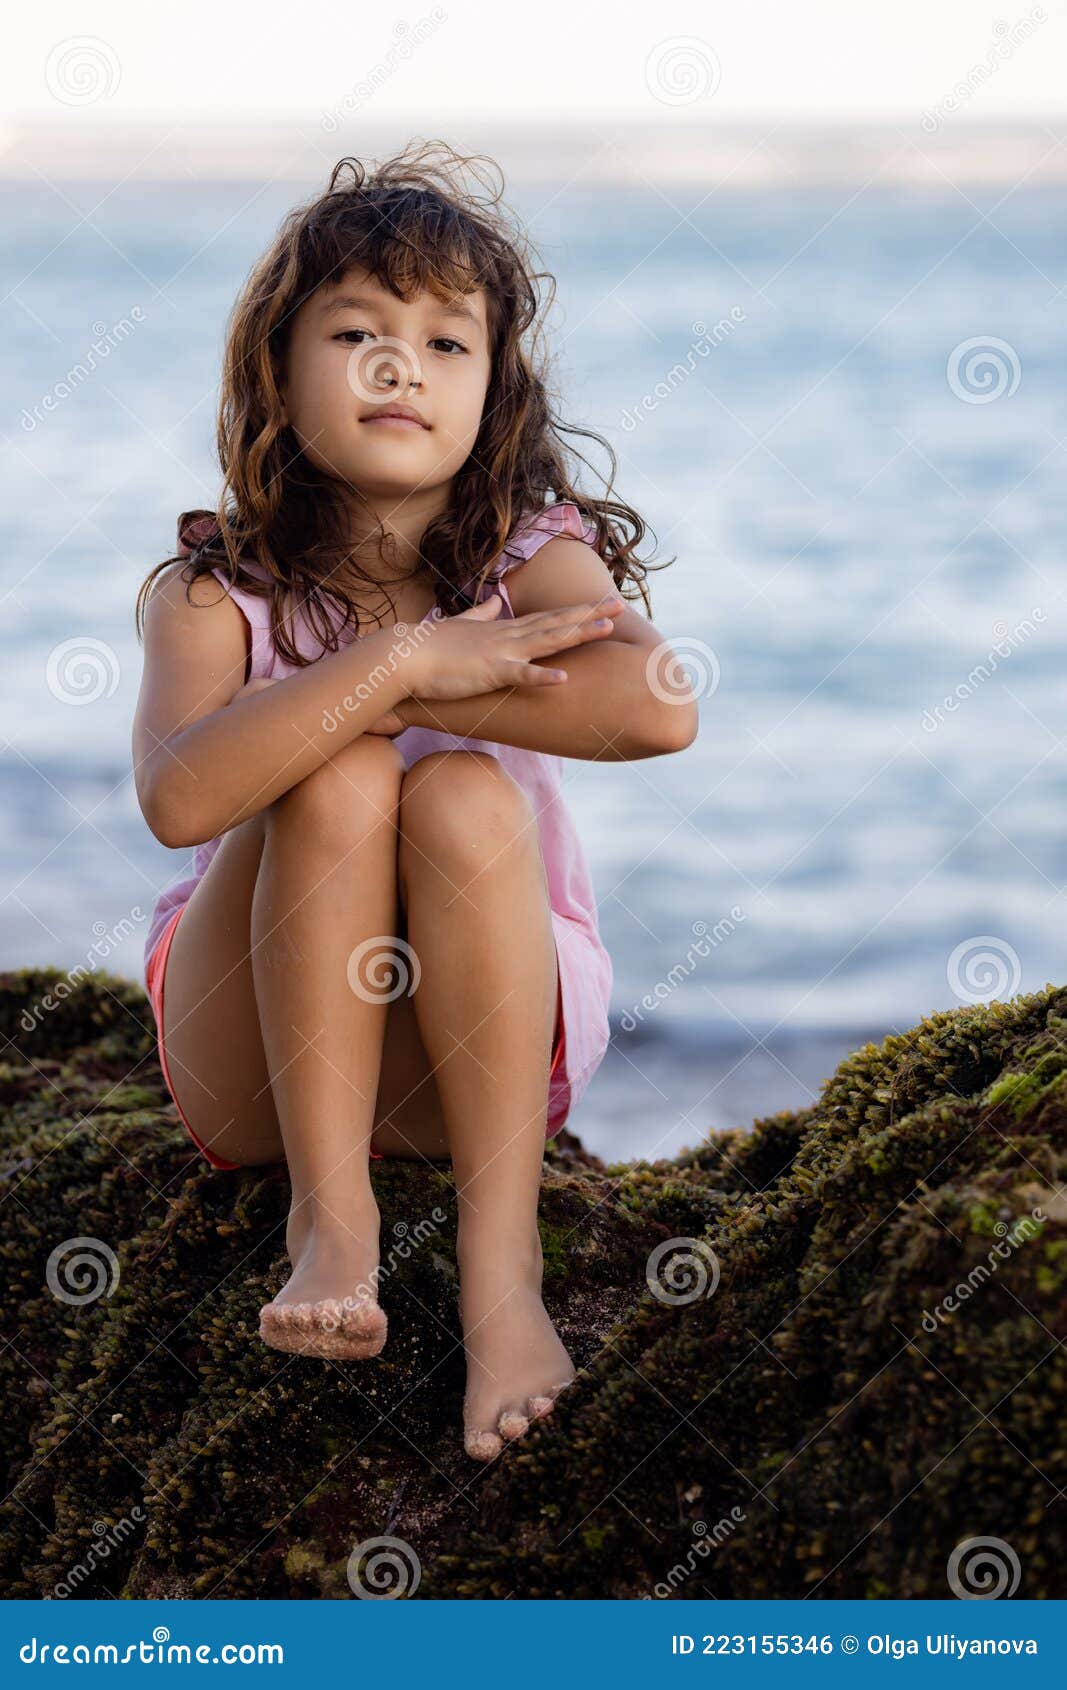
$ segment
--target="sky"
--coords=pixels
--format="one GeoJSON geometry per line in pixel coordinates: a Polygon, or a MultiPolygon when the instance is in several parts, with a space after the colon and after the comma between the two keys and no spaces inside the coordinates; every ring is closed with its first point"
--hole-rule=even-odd
{"type": "Polygon", "coordinates": [[[530,9],[500,0],[417,0],[408,5],[350,6],[342,0],[219,1],[179,0],[54,0],[46,7],[16,7],[5,17],[0,148],[29,123],[193,122],[199,118],[314,122],[369,113],[379,122],[430,125],[447,119],[606,120],[682,124],[695,120],[896,121],[942,105],[962,83],[967,118],[985,122],[1054,118],[1064,110],[1067,8],[1060,0],[1034,6],[1018,0],[735,0],[728,4],[618,0],[541,0],[530,9]]]}

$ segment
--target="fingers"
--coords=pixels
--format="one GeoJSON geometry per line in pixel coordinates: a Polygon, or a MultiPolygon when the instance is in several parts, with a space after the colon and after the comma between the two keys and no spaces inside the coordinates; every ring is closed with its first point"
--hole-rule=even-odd
{"type": "Polygon", "coordinates": [[[509,660],[505,666],[507,672],[494,685],[502,687],[529,685],[543,687],[557,685],[568,679],[566,670],[541,667],[533,663],[517,660],[509,660]]]}
{"type": "Polygon", "coordinates": [[[595,605],[567,607],[529,619],[533,625],[521,626],[517,623],[512,626],[513,636],[528,656],[541,656],[593,641],[614,631],[614,617],[602,602],[595,605]]]}
{"type": "Polygon", "coordinates": [[[616,593],[608,592],[600,600],[553,608],[549,610],[529,613],[514,620],[513,629],[516,633],[543,626],[549,627],[584,624],[599,618],[612,618],[625,608],[624,602],[616,593]]]}
{"type": "Polygon", "coordinates": [[[460,618],[483,620],[490,620],[498,616],[503,604],[502,595],[495,591],[485,599],[464,611],[459,613],[460,618]]]}

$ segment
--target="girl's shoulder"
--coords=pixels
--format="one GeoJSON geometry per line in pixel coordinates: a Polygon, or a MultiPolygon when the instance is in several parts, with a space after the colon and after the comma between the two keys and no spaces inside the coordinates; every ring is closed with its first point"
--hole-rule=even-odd
{"type": "MultiPolygon", "coordinates": [[[[274,673],[275,659],[272,634],[272,602],[269,586],[271,579],[269,572],[253,557],[242,557],[241,562],[242,579],[248,585],[239,585],[232,579],[227,564],[212,565],[209,575],[199,577],[192,591],[206,591],[212,576],[236,606],[246,625],[247,681],[274,673]],[[263,591],[259,590],[256,583],[263,583],[263,591]]],[[[177,552],[179,559],[186,560],[200,547],[219,537],[220,531],[215,515],[206,509],[181,512],[177,521],[177,552]]],[[[217,594],[211,599],[204,598],[201,602],[217,602],[217,594]]]]}

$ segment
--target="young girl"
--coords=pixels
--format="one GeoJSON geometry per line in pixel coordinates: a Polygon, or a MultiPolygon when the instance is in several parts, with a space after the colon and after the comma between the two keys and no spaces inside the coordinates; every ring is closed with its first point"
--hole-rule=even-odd
{"type": "Polygon", "coordinates": [[[276,1349],[336,1359],[377,1355],[386,1339],[370,1156],[451,1160],[457,1192],[460,1305],[468,1368],[463,1424],[468,1454],[489,1460],[550,1408],[575,1369],[542,1304],[537,1208],[544,1139],[558,1132],[605,1054],[612,973],[584,855],[562,797],[563,759],[629,760],[681,749],[695,736],[695,701],[660,681],[669,646],[615,591],[631,577],[650,606],[635,548],[646,528],[631,507],[573,492],[544,382],[525,344],[539,305],[523,241],[498,208],[458,185],[454,153],[418,145],[372,172],[342,159],[323,195],[292,212],[244,287],[228,326],[218,430],[223,486],[217,509],[180,517],[177,552],[150,572],[136,602],[146,659],[133,736],[137,794],[150,829],[168,847],[197,847],[190,871],[159,896],[144,959],[165,1081],[192,1139],[212,1167],[229,1170],[286,1161],[293,1191],[285,1238],[292,1274],[260,1315],[260,1337],[276,1349]]]}

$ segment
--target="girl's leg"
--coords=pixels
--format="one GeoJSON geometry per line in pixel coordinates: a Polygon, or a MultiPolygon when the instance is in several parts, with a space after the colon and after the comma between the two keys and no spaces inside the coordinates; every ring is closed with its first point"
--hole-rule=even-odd
{"type": "MultiPolygon", "coordinates": [[[[182,914],[167,963],[165,1011],[168,1064],[181,1107],[200,1138],[226,1159],[247,1167],[285,1162],[286,1154],[266,1059],[254,982],[251,937],[252,905],[261,864],[269,810],[265,809],[227,833],[182,914]]],[[[388,1003],[374,1146],[388,1155],[431,1159],[449,1157],[444,1125],[431,1069],[422,1046],[411,997],[403,993],[388,1003]]],[[[295,992],[304,991],[304,980],[295,971],[291,977],[295,992]]],[[[294,1223],[307,1222],[307,1204],[296,1213],[294,1223]]]]}
{"type": "MultiPolygon", "coordinates": [[[[366,1154],[375,1115],[384,1025],[390,1007],[386,991],[358,963],[348,968],[363,941],[372,940],[371,952],[396,954],[396,824],[403,761],[391,741],[374,736],[345,748],[265,810],[226,837],[179,922],[166,971],[166,1035],[171,1077],[186,1117],[221,1156],[246,1164],[286,1159],[294,1192],[286,1240],[295,1271],[272,1306],[309,1305],[312,1324],[318,1324],[316,1305],[371,1289],[377,1259],[378,1212],[370,1188],[366,1154]]],[[[344,1326],[352,1337],[385,1327],[378,1309],[352,1308],[344,1326]]],[[[302,1309],[299,1324],[305,1330],[309,1307],[302,1309]]]]}
{"type": "Polygon", "coordinates": [[[467,1453],[486,1460],[499,1453],[504,1439],[520,1436],[574,1375],[574,1367],[541,1302],[542,1261],[537,1222],[557,988],[557,962],[536,819],[525,794],[490,754],[457,750],[431,754],[415,763],[402,780],[398,863],[408,939],[422,969],[414,1010],[444,1113],[458,1195],[460,1306],[469,1368],[464,1416],[467,1453]]]}
{"type": "Polygon", "coordinates": [[[342,1298],[361,1287],[372,1294],[378,1258],[379,1215],[369,1179],[369,1144],[373,1128],[390,980],[389,959],[397,955],[396,826],[403,762],[391,741],[374,735],[344,748],[268,807],[262,859],[251,908],[252,967],[264,1048],[292,1187],[291,1233],[299,1253],[292,1276],[275,1300],[275,1308],[342,1298]]]}

